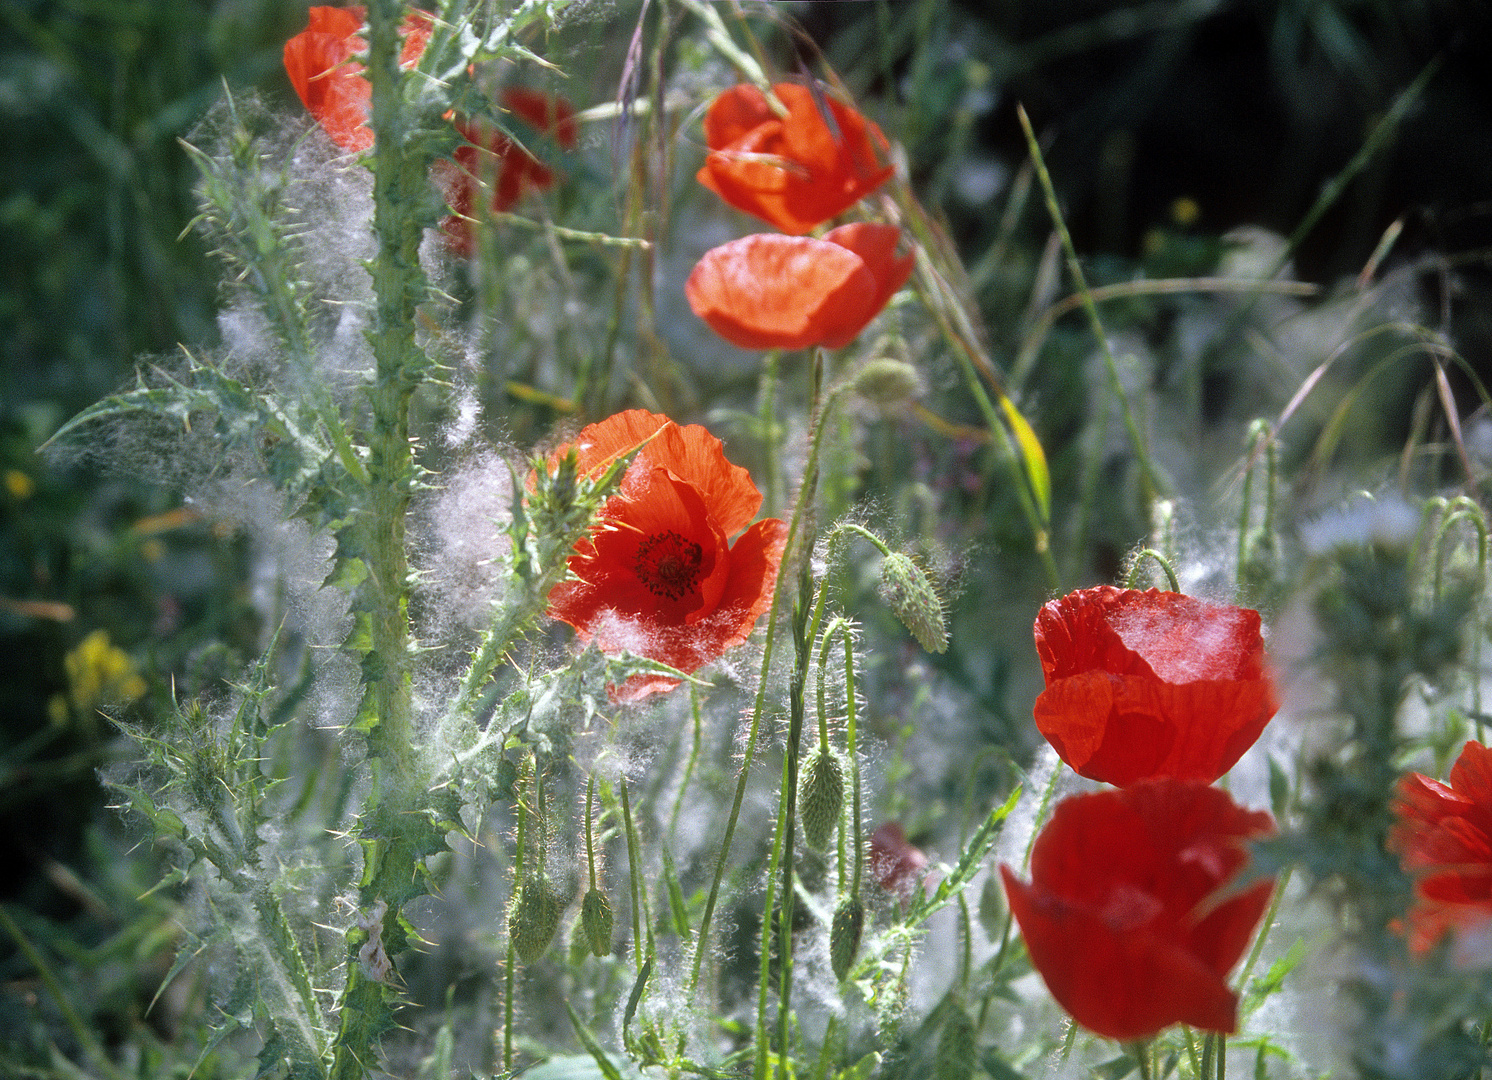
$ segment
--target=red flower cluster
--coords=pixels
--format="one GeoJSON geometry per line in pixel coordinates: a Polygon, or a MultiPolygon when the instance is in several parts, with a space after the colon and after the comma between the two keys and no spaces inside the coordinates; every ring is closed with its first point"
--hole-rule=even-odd
{"type": "MultiPolygon", "coordinates": [[[[308,28],[287,41],[283,53],[285,69],[303,104],[337,145],[348,151],[360,152],[373,146],[374,136],[367,123],[371,100],[371,87],[362,76],[363,65],[350,58],[367,47],[359,35],[365,21],[366,9],[361,6],[345,7],[315,6],[310,8],[308,28]]],[[[432,34],[430,13],[417,9],[409,13],[403,25],[404,41],[400,57],[400,64],[408,69],[418,62],[432,34]]]]}
{"type": "MultiPolygon", "coordinates": [[[[575,577],[556,586],[549,595],[549,614],[575,627],[582,641],[594,640],[603,653],[628,651],[691,673],[747,639],[756,621],[770,606],[786,536],[785,524],[775,518],[750,523],[762,500],[747,471],[727,461],[720,441],[698,424],[681,427],[665,416],[632,409],[582,429],[574,441],[551,455],[551,467],[574,447],[581,475],[597,475],[620,456],[642,447],[624,475],[618,493],[602,506],[597,527],[568,560],[575,577]],[[740,532],[733,545],[727,539],[740,532]]],[[[618,700],[631,701],[677,686],[677,679],[639,674],[612,691],[618,700]]]]}
{"type": "Polygon", "coordinates": [[[689,277],[685,291],[692,309],[725,340],[746,349],[842,347],[852,341],[905,283],[914,265],[912,255],[897,257],[898,229],[887,225],[852,224],[832,230],[821,240],[802,236],[840,214],[885,181],[893,170],[879,163],[878,150],[887,146],[878,128],[853,109],[807,87],[782,82],[771,89],[787,113],[778,117],[760,90],[744,83],[718,95],[703,120],[709,152],[696,178],[732,206],[767,221],[788,235],[755,234],[708,251],[689,277]]]}
{"type": "Polygon", "coordinates": [[[797,349],[818,345],[839,349],[853,340],[910,276],[914,257],[894,254],[900,232],[892,225],[860,223],[835,228],[821,240],[772,234],[753,234],[710,250],[697,264],[686,283],[686,295],[693,310],[722,337],[740,347],[797,349]]]}
{"type": "Polygon", "coordinates": [[[801,236],[839,214],[888,179],[893,169],[879,164],[877,150],[886,150],[886,140],[877,127],[856,111],[831,98],[795,84],[779,83],[771,89],[788,113],[779,119],[758,87],[742,83],[717,96],[704,118],[704,134],[710,152],[696,179],[732,206],[767,222],[784,233],[801,236]]]}
{"type": "MultiPolygon", "coordinates": [[[[528,190],[545,191],[554,184],[554,173],[527,150],[484,121],[457,121],[455,125],[467,142],[453,151],[453,160],[436,162],[435,179],[453,213],[442,222],[441,228],[453,253],[468,258],[474,251],[472,221],[484,181],[492,187],[491,210],[502,213],[512,208],[528,190]]],[[[553,139],[562,148],[573,151],[579,142],[573,108],[561,98],[522,87],[508,87],[501,93],[502,106],[538,133],[553,139]]]]}
{"type": "MultiPolygon", "coordinates": [[[[309,112],[339,147],[356,153],[371,148],[375,138],[367,123],[372,91],[363,75],[363,65],[350,59],[367,47],[359,35],[365,20],[365,7],[311,7],[308,28],[286,42],[283,57],[288,76],[309,112]]],[[[554,184],[553,171],[491,125],[481,121],[456,119],[455,126],[466,141],[453,152],[452,159],[435,163],[434,178],[453,213],[440,225],[452,253],[469,258],[475,246],[470,226],[483,182],[492,183],[494,211],[510,210],[527,190],[545,190],[554,184]]],[[[561,98],[519,87],[505,88],[500,101],[506,110],[565,149],[574,149],[578,141],[573,108],[561,98]]],[[[400,63],[408,69],[418,62],[430,39],[432,26],[430,13],[416,9],[406,17],[400,63]]]]}
{"type": "Polygon", "coordinates": [[[1389,835],[1388,848],[1399,857],[1404,870],[1415,877],[1414,902],[1408,916],[1409,943],[1413,952],[1423,955],[1446,935],[1474,929],[1492,930],[1492,750],[1476,742],[1467,742],[1452,768],[1448,784],[1413,772],[1399,782],[1393,809],[1397,820],[1389,835]]]}
{"type": "Polygon", "coordinates": [[[1082,1025],[1101,1035],[1125,1041],[1146,1039],[1174,1022],[1231,1034],[1237,1027],[1237,998],[1225,978],[1243,953],[1267,905],[1273,882],[1263,880],[1234,893],[1227,888],[1248,860],[1244,842],[1274,832],[1270,815],[1238,808],[1226,793],[1197,782],[1157,779],[1127,787],[1063,799],[1034,843],[1029,886],[1004,865],[1001,871],[1010,905],[1032,960],[1056,1000],[1082,1025]]]}
{"type": "Polygon", "coordinates": [[[1035,723],[1065,762],[1085,777],[1121,786],[1155,776],[1211,782],[1222,776],[1256,740],[1278,707],[1267,671],[1258,613],[1169,592],[1124,590],[1102,586],[1073,593],[1044,605],[1033,628],[1047,686],[1035,703],[1035,723]]]}

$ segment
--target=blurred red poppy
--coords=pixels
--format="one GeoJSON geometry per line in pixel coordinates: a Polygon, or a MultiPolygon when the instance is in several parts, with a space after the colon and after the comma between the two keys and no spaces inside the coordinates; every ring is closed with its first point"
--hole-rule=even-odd
{"type": "Polygon", "coordinates": [[[854,339],[909,278],[915,260],[911,254],[896,256],[899,229],[887,224],[855,223],[833,229],[822,239],[756,233],[709,250],[695,267],[684,287],[693,311],[728,342],[747,349],[827,347],[839,349],[854,339]]]}
{"type": "Polygon", "coordinates": [[[1073,796],[1061,801],[1033,846],[1029,886],[1004,865],[1001,871],[1011,908],[1031,958],[1055,999],[1079,1024],[1103,1036],[1126,1041],[1146,1039],[1174,1022],[1231,1034],[1237,1027],[1237,998],[1225,976],[1242,955],[1268,903],[1272,881],[1258,881],[1237,892],[1225,888],[1248,861],[1244,841],[1274,832],[1270,815],[1239,808],[1226,793],[1198,782],[1156,779],[1126,788],[1073,796]]]}
{"type": "Polygon", "coordinates": [[[878,153],[888,146],[880,130],[855,110],[823,94],[795,84],[778,83],[771,90],[788,112],[783,118],[775,115],[761,91],[748,83],[732,87],[715,98],[704,119],[704,135],[710,151],[696,178],[731,206],[768,222],[786,234],[801,235],[836,216],[888,179],[893,170],[879,163],[878,153]]]}
{"type": "Polygon", "coordinates": [[[1278,707],[1267,670],[1259,614],[1253,610],[1215,604],[1172,592],[1124,590],[1101,586],[1075,592],[1046,604],[1035,619],[1034,634],[1047,685],[1034,706],[1035,723],[1065,762],[1085,777],[1119,785],[1157,776],[1212,782],[1224,774],[1256,740],[1278,707]]]}
{"type": "MultiPolygon", "coordinates": [[[[473,218],[479,205],[479,194],[485,185],[490,185],[492,193],[490,204],[494,211],[505,212],[512,208],[528,190],[546,190],[554,184],[554,172],[525,148],[483,120],[456,120],[455,127],[467,141],[453,152],[452,159],[436,162],[434,177],[453,213],[440,224],[449,248],[459,256],[470,257],[474,250],[473,218]]],[[[578,130],[572,106],[560,97],[522,87],[507,87],[501,94],[502,107],[536,132],[551,139],[563,149],[572,150],[578,145],[578,130]]]]}
{"type": "Polygon", "coordinates": [[[1406,776],[1397,785],[1393,807],[1396,820],[1388,838],[1388,849],[1399,856],[1404,870],[1415,877],[1414,902],[1407,917],[1410,948],[1419,955],[1429,951],[1444,935],[1471,930],[1492,931],[1492,750],[1476,742],[1466,742],[1445,783],[1414,772],[1406,776]]]}
{"type": "Polygon", "coordinates": [[[909,898],[923,878],[928,862],[927,856],[908,841],[902,826],[896,822],[887,822],[875,829],[870,838],[870,866],[873,877],[886,890],[897,895],[904,901],[909,898]]]}
{"type": "MultiPolygon", "coordinates": [[[[283,54],[285,69],[303,104],[337,145],[348,151],[363,151],[373,146],[374,134],[367,125],[372,89],[362,74],[364,65],[350,58],[367,48],[360,34],[366,18],[364,6],[340,7],[318,6],[310,8],[308,28],[285,43],[283,54]]],[[[404,41],[399,61],[405,69],[416,65],[431,36],[431,15],[417,8],[409,13],[403,24],[404,41]]]]}
{"type": "MultiPolygon", "coordinates": [[[[597,527],[568,560],[574,578],[554,587],[549,596],[549,615],[573,625],[582,641],[593,640],[603,653],[631,652],[691,673],[747,639],[756,621],[770,606],[787,531],[777,518],[750,523],[762,500],[747,471],[725,459],[722,443],[700,425],[679,426],[665,416],[634,409],[583,428],[574,441],[550,455],[551,468],[573,445],[582,475],[596,475],[616,458],[642,446],[615,494],[599,511],[597,527]],[[727,539],[740,532],[733,545],[727,539]]],[[[612,690],[618,701],[633,701],[677,685],[678,679],[638,674],[612,690]]]]}

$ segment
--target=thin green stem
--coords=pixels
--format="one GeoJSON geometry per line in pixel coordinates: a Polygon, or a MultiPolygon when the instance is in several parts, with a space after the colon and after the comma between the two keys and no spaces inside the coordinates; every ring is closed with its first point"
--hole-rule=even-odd
{"type": "Polygon", "coordinates": [[[764,355],[760,383],[760,427],[765,450],[764,471],[764,504],[762,512],[765,517],[774,517],[780,502],[780,478],[776,437],[777,423],[775,413],[779,351],[773,348],[764,355]]]}
{"type": "Polygon", "coordinates": [[[56,1004],[65,1024],[77,1040],[92,1065],[104,1076],[124,1080],[128,1074],[112,1063],[90,1027],[74,1007],[64,990],[61,982],[44,957],[21,929],[4,905],[0,905],[0,925],[32,966],[56,1004]]]}
{"type": "Polygon", "coordinates": [[[593,835],[593,816],[594,774],[590,774],[587,780],[587,785],[585,815],[585,834],[590,890],[596,890],[597,882],[593,835]]]}
{"type": "Polygon", "coordinates": [[[1238,987],[1246,987],[1251,974],[1259,959],[1267,939],[1274,925],[1276,916],[1293,871],[1293,866],[1287,866],[1280,878],[1261,923],[1261,928],[1247,959],[1240,972],[1237,983],[1238,987]]]}
{"type": "Polygon", "coordinates": [[[689,686],[692,724],[692,743],[684,774],[670,814],[668,837],[673,838],[686,793],[697,765],[702,745],[702,720],[698,688],[692,682],[689,686]]]}
{"type": "MultiPolygon", "coordinates": [[[[780,805],[779,830],[781,857],[781,892],[778,943],[779,980],[778,1025],[779,1061],[789,1056],[793,950],[792,926],[796,899],[794,888],[794,849],[799,752],[805,715],[804,695],[813,639],[808,625],[815,597],[809,559],[803,559],[801,565],[793,625],[795,661],[789,687],[789,730],[785,749],[783,785],[779,800],[780,805]]],[[[764,939],[763,952],[764,967],[770,954],[764,939]]],[[[767,911],[769,916],[772,908],[769,896],[767,911]]]]}
{"type": "Polygon", "coordinates": [[[1120,377],[1118,366],[1060,208],[1053,183],[1044,161],[1039,144],[1023,106],[1017,104],[1017,112],[1035,169],[1044,193],[1049,213],[1063,245],[1069,271],[1073,278],[1104,360],[1112,392],[1120,404],[1125,428],[1149,489],[1147,496],[1152,497],[1167,493],[1169,488],[1154,465],[1120,377]]]}
{"type": "Polygon", "coordinates": [[[852,782],[854,855],[851,894],[858,895],[861,881],[863,856],[863,828],[861,798],[861,779],[857,751],[857,708],[854,666],[853,639],[847,622],[842,631],[845,652],[846,714],[846,750],[851,770],[852,782]]]}
{"type": "Polygon", "coordinates": [[[622,780],[619,784],[625,834],[628,852],[631,886],[634,959],[640,972],[644,959],[643,943],[647,957],[652,957],[655,952],[652,921],[648,910],[647,889],[643,881],[640,857],[641,846],[637,836],[626,783],[622,780]]]}
{"type": "MultiPolygon", "coordinates": [[[[787,573],[779,572],[768,617],[760,675],[741,767],[716,866],[706,901],[690,977],[690,993],[697,989],[704,953],[708,945],[708,933],[745,795],[747,782],[765,708],[765,702],[780,602],[785,594],[787,573]]],[[[808,462],[789,523],[781,566],[785,570],[795,555],[799,532],[811,492],[807,478],[816,470],[823,430],[822,417],[828,413],[844,390],[842,385],[829,389],[812,426],[808,462]]]]}

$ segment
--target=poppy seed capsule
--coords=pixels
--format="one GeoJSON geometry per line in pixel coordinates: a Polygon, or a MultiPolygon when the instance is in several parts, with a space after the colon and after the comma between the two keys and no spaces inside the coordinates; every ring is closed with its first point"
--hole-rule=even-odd
{"type": "Polygon", "coordinates": [[[592,888],[583,896],[581,914],[581,924],[594,955],[598,957],[604,957],[610,954],[614,918],[612,908],[605,894],[598,889],[592,888]]]}
{"type": "Polygon", "coordinates": [[[565,906],[564,901],[541,875],[531,875],[517,890],[509,908],[509,931],[517,954],[524,963],[532,963],[540,958],[550,945],[557,931],[565,906]]]}
{"type": "Polygon", "coordinates": [[[821,744],[812,750],[804,764],[800,778],[799,797],[799,814],[805,841],[810,848],[821,851],[826,849],[832,839],[841,814],[844,794],[843,768],[836,751],[821,744]]]}
{"type": "Polygon", "coordinates": [[[947,648],[948,636],[942,603],[926,572],[910,557],[897,551],[884,556],[881,571],[880,596],[928,653],[943,653],[947,648]]]}
{"type": "Polygon", "coordinates": [[[856,893],[841,898],[832,917],[830,935],[830,955],[831,967],[837,979],[842,980],[847,976],[857,954],[865,918],[865,906],[856,893]]]}

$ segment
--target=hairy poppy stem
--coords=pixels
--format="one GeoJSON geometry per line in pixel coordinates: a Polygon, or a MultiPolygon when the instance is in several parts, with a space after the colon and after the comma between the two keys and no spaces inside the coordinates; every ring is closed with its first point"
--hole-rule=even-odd
{"type": "MultiPolygon", "coordinates": [[[[747,782],[764,712],[778,611],[786,589],[786,574],[778,573],[767,623],[760,676],[741,767],[731,808],[701,922],[690,978],[690,993],[697,989],[703,956],[708,942],[708,933],[745,795],[747,782]]],[[[807,469],[789,520],[782,565],[789,566],[805,515],[804,508],[812,493],[805,477],[816,471],[823,432],[822,418],[829,412],[846,388],[842,385],[831,388],[825,397],[812,426],[807,469]]]]}
{"type": "Polygon", "coordinates": [[[1147,558],[1153,561],[1162,569],[1171,592],[1177,593],[1181,592],[1177,576],[1169,560],[1156,549],[1147,547],[1137,552],[1132,560],[1126,581],[1126,588],[1133,589],[1138,588],[1140,569],[1147,558]]]}

